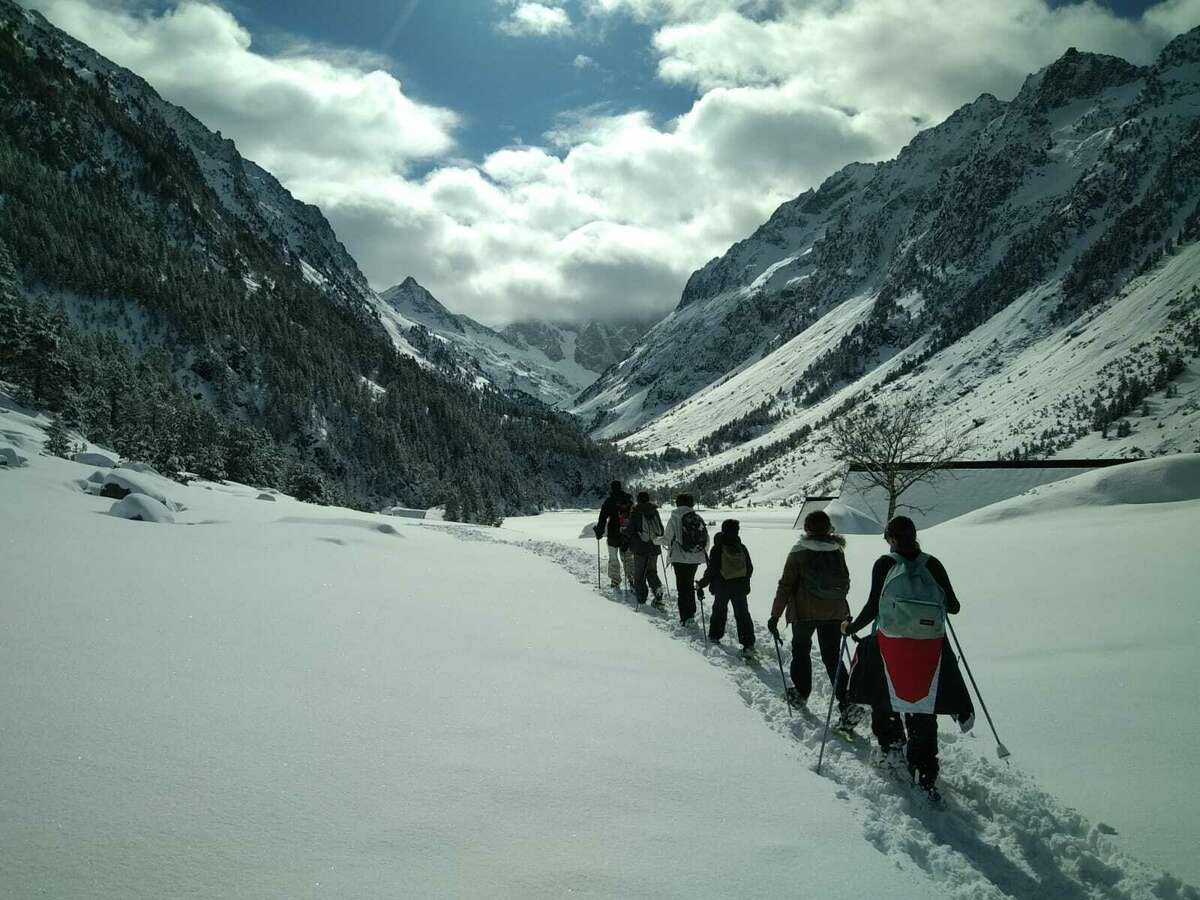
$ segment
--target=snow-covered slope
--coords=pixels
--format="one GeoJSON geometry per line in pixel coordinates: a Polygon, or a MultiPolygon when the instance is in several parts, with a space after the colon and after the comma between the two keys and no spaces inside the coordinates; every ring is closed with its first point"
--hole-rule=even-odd
{"type": "Polygon", "coordinates": [[[1197,438],[1194,368],[1200,266],[1195,249],[1200,226],[1200,28],[1177,38],[1150,68],[1074,50],[1028,80],[1016,98],[1006,103],[986,94],[915,139],[890,163],[850,166],[780,209],[751,237],[691,276],[678,308],[582,396],[576,410],[602,436],[628,435],[623,445],[638,452],[691,447],[700,458],[681,478],[739,463],[740,492],[799,493],[797,478],[821,479],[829,465],[817,463],[822,422],[879,390],[931,390],[956,427],[977,427],[981,451],[1118,455],[1136,445],[1148,453],[1190,447],[1197,438]],[[1091,438],[1096,400],[1117,411],[1106,425],[1149,404],[1138,441],[1091,438]],[[1121,381],[1140,371],[1151,390],[1121,381]]]}
{"type": "Polygon", "coordinates": [[[504,391],[526,393],[553,407],[566,407],[614,361],[621,358],[644,328],[636,323],[609,325],[597,322],[580,325],[559,325],[537,322],[517,323],[498,332],[464,315],[451,312],[411,276],[402,283],[382,292],[375,304],[384,323],[402,351],[426,360],[442,350],[450,353],[446,363],[482,378],[504,391]]]}
{"type": "MultiPolygon", "coordinates": [[[[904,377],[894,375],[923,345],[910,348],[812,406],[794,405],[753,437],[682,468],[675,475],[684,479],[761,456],[761,463],[751,463],[741,490],[758,497],[791,498],[828,480],[833,467],[823,446],[823,423],[849,401],[864,394],[885,402],[913,391],[934,398],[931,414],[946,429],[971,435],[974,457],[985,459],[1024,448],[1031,457],[1134,457],[1200,449],[1200,372],[1195,335],[1200,316],[1200,244],[1192,243],[1146,275],[1133,280],[1116,298],[1066,327],[1047,326],[1042,293],[1030,293],[904,377]],[[1093,427],[1097,401],[1108,406],[1140,383],[1146,394],[1103,435],[1093,427]],[[1181,368],[1161,385],[1163,359],[1179,359],[1181,368]]],[[[732,421],[743,411],[766,402],[796,374],[778,360],[806,352],[802,339],[680,406],[630,441],[681,443],[678,436],[711,421],[732,421]]]]}
{"type": "Polygon", "coordinates": [[[311,897],[778,897],[793,894],[798,877],[819,897],[852,900],[869,884],[877,895],[922,900],[939,888],[912,860],[880,853],[860,828],[863,806],[808,770],[795,744],[770,728],[705,660],[523,549],[461,540],[410,521],[306,504],[230,484],[173,485],[177,525],[130,521],[108,514],[115,501],[83,493],[75,483],[93,468],[39,455],[43,422],[0,409],[0,443],[18,443],[30,465],[0,472],[3,626],[0,630],[0,796],[0,894],[12,898],[311,897]],[[713,841],[729,859],[754,863],[725,873],[712,866],[713,841]]]}
{"type": "MultiPolygon", "coordinates": [[[[1195,624],[1181,607],[1197,574],[1187,539],[1197,526],[1196,501],[1076,510],[1071,497],[1121,497],[1095,484],[1000,524],[934,529],[924,536],[949,566],[965,605],[958,626],[1015,758],[1009,767],[993,762],[986,732],[964,737],[942,729],[945,810],[933,810],[871,764],[865,741],[828,743],[821,778],[812,773],[823,731],[819,715],[789,716],[773,665],[751,665],[654,615],[632,611],[619,595],[595,593],[592,542],[572,540],[587,512],[513,521],[506,530],[445,527],[307,504],[229,483],[174,484],[142,474],[176,506],[176,525],[129,521],[112,514],[113,501],[80,490],[94,468],[40,455],[46,421],[0,408],[0,445],[14,445],[30,464],[0,471],[0,531],[4,536],[4,628],[0,630],[0,711],[7,728],[1,769],[0,864],[12,896],[158,897],[163,896],[665,896],[820,897],[1120,898],[1124,900],[1197,900],[1199,893],[1168,870],[1194,881],[1197,812],[1190,784],[1196,720],[1190,693],[1195,624]],[[1141,572],[1107,551],[1123,540],[1159,578],[1137,617],[1126,613],[1141,572]],[[1038,564],[1016,569],[996,549],[998,537],[1038,564]],[[1044,602],[1056,565],[1080,572],[1075,580],[1053,579],[1056,603],[1044,602]],[[1084,811],[1066,809],[1045,787],[1084,811]]],[[[789,513],[745,515],[743,533],[769,583],[792,542],[789,513]]],[[[850,539],[855,577],[879,550],[878,540],[850,539]]],[[[755,591],[754,614],[760,621],[771,591],[755,591]]],[[[827,694],[819,679],[811,707],[823,710],[827,694]]],[[[1165,480],[1194,487],[1194,472],[1165,480]]]]}
{"type": "MultiPolygon", "coordinates": [[[[1194,536],[1200,524],[1200,456],[1186,454],[1129,464],[1069,479],[921,532],[922,546],[945,563],[963,608],[952,624],[1011,757],[1007,766],[990,763],[994,744],[982,715],[970,736],[959,736],[948,718],[940,726],[945,792],[970,813],[925,820],[903,829],[891,818],[864,820],[864,828],[886,853],[922,860],[951,897],[986,897],[997,889],[1019,898],[1196,897],[1200,876],[1200,794],[1193,790],[1200,712],[1193,698],[1200,625],[1194,599],[1200,568],[1194,536]],[[1110,860],[1096,867],[1086,857],[1109,843],[1182,877],[1189,887],[1168,876],[1153,885],[1121,885],[1123,866],[1110,860]]],[[[793,509],[705,510],[706,520],[735,517],[756,564],[749,607],[770,660],[760,669],[746,669],[720,650],[708,653],[755,710],[806,745],[815,765],[828,694],[808,705],[818,713],[791,723],[778,695],[780,680],[765,624],[788,551],[796,539],[793,509]]],[[[575,538],[594,513],[580,512],[507,519],[503,529],[596,584],[592,537],[575,538]]],[[[826,748],[825,769],[850,797],[870,796],[873,809],[890,808],[895,796],[862,768],[866,749],[837,742],[826,748]]],[[[872,564],[887,547],[878,535],[848,535],[852,612],[866,601],[872,564]]]]}

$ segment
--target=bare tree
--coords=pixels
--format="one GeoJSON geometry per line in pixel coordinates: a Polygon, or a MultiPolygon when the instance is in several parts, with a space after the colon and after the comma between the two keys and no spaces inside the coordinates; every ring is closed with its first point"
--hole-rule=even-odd
{"type": "Polygon", "coordinates": [[[901,496],[914,484],[934,481],[938,476],[939,467],[970,450],[971,442],[966,435],[953,435],[936,428],[931,416],[934,404],[921,397],[909,397],[885,406],[872,402],[835,420],[831,429],[831,448],[836,459],[856,468],[869,483],[884,490],[888,497],[888,521],[894,516],[901,496]]]}

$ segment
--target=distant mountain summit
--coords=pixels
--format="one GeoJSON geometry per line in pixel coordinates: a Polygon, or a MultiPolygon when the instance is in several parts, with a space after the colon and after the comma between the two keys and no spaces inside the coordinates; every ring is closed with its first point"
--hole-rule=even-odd
{"type": "Polygon", "coordinates": [[[985,94],[914,138],[892,161],[850,165],[781,207],[753,234],[691,275],[674,312],[649,331],[625,358],[582,394],[575,410],[599,436],[625,436],[624,447],[645,452],[671,447],[689,449],[693,461],[671,476],[782,496],[831,471],[820,437],[831,418],[863,402],[912,391],[931,392],[937,421],[973,432],[981,454],[1133,454],[1192,449],[1200,439],[1193,371],[1197,347],[1197,224],[1200,185],[1200,35],[1200,28],[1178,36],[1150,67],[1073,49],[1027,80],[1011,102],[985,94]]]}
{"type": "Polygon", "coordinates": [[[401,349],[423,360],[439,360],[439,364],[485,380],[504,391],[527,394],[552,407],[565,408],[608,367],[623,358],[635,340],[650,326],[649,322],[562,324],[534,321],[514,323],[497,332],[467,316],[451,312],[411,276],[379,295],[381,316],[401,349]]]}

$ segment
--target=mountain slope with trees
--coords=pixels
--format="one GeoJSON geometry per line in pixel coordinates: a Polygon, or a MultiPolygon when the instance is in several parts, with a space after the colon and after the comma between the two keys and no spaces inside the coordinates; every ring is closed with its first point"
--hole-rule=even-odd
{"type": "Polygon", "coordinates": [[[912,141],[893,161],[849,166],[778,210],[756,233],[692,275],[676,310],[642,339],[627,358],[583,394],[576,410],[599,436],[623,437],[622,447],[644,454],[668,450],[685,461],[673,477],[737,495],[796,496],[832,472],[824,440],[835,417],[860,404],[926,393],[948,426],[972,432],[977,452],[992,456],[1131,455],[1193,449],[1200,436],[1195,385],[1198,321],[1196,247],[1200,224],[1200,28],[1171,41],[1151,67],[1073,50],[1029,79],[1008,103],[985,94],[912,141]]]}
{"type": "Polygon", "coordinates": [[[591,496],[602,488],[612,453],[592,444],[569,417],[446,376],[396,351],[373,306],[374,294],[317,209],[297,202],[274,179],[185,112],[166,103],[144,82],[9,0],[0,0],[0,377],[19,385],[26,400],[51,408],[91,439],[171,473],[188,472],[286,488],[304,498],[338,500],[362,506],[450,504],[464,518],[481,520],[591,496]]]}

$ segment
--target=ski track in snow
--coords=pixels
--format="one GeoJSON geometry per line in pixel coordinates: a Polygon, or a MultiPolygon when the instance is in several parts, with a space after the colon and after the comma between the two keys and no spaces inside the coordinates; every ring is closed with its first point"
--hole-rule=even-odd
{"type": "MultiPolygon", "coordinates": [[[[1200,890],[1126,855],[1106,835],[1107,826],[1090,824],[1081,814],[1062,806],[1016,767],[980,756],[975,741],[984,741],[993,753],[991,735],[980,708],[973,734],[964,736],[945,716],[939,720],[940,777],[945,809],[934,808],[917,793],[872,763],[872,738],[867,720],[858,727],[858,737],[850,742],[830,731],[820,774],[838,785],[838,795],[861,820],[865,836],[876,848],[901,864],[916,865],[953,897],[968,900],[1009,897],[1021,900],[1093,900],[1200,900],[1200,890]]],[[[635,606],[631,591],[595,589],[605,599],[631,608],[668,637],[685,642],[726,673],[746,705],[758,711],[772,729],[793,739],[810,769],[816,769],[830,689],[819,676],[824,670],[813,649],[814,688],[807,710],[791,712],[782,695],[780,674],[771,636],[761,624],[755,623],[758,660],[748,664],[734,647],[732,614],[723,646],[706,645],[698,627],[685,629],[678,625],[672,596],[664,610],[635,606]]],[[[597,585],[597,560],[589,552],[551,541],[514,537],[467,526],[424,524],[463,540],[511,544],[555,563],[587,585],[597,585]]],[[[784,667],[790,651],[790,640],[784,640],[784,667]]]]}

